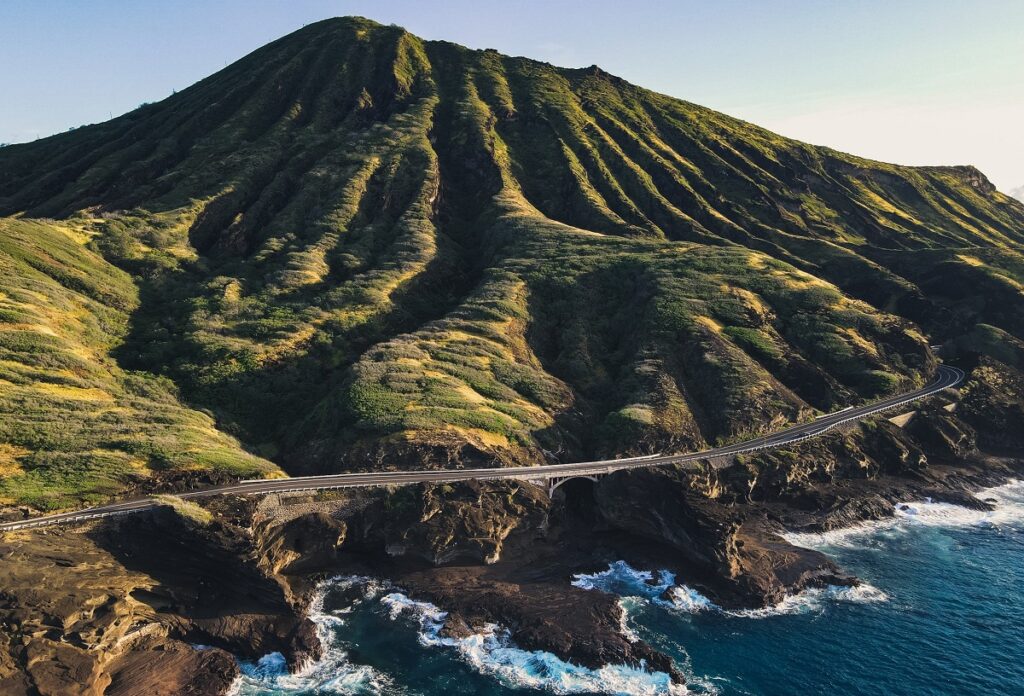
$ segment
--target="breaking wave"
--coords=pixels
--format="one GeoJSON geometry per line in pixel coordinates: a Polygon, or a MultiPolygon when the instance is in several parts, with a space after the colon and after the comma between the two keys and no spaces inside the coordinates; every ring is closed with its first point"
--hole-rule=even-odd
{"type": "MultiPolygon", "coordinates": [[[[729,610],[722,608],[697,590],[683,584],[676,585],[674,573],[663,570],[656,573],[634,569],[624,561],[618,561],[609,565],[607,570],[591,574],[574,575],[572,584],[583,589],[604,591],[626,598],[637,598],[673,610],[685,613],[714,612],[728,616],[747,618],[757,618],[822,611],[828,602],[880,602],[889,599],[884,592],[868,584],[853,586],[829,586],[821,588],[810,588],[796,594],[790,595],[774,606],[753,609],[729,610]]],[[[624,632],[627,638],[635,639],[635,633],[628,625],[628,617],[624,617],[624,632]]],[[[622,603],[625,615],[635,608],[631,603],[622,603]]]]}
{"type": "Polygon", "coordinates": [[[635,569],[622,560],[609,564],[608,569],[590,574],[578,574],[573,576],[572,585],[581,589],[602,591],[623,596],[634,596],[655,599],[659,597],[667,590],[675,585],[675,574],[666,570],[654,572],[635,569]]]}
{"type": "Polygon", "coordinates": [[[540,688],[557,694],[602,693],[643,696],[659,694],[685,694],[687,689],[671,682],[668,674],[621,665],[610,665],[597,669],[590,669],[567,662],[548,652],[522,650],[511,642],[507,631],[494,624],[487,624],[482,632],[464,637],[443,637],[441,633],[447,613],[429,603],[415,601],[398,592],[393,592],[381,598],[381,603],[389,609],[392,620],[404,615],[418,622],[420,643],[429,647],[443,646],[455,648],[463,658],[478,671],[492,675],[508,686],[523,688],[540,688]]]}
{"type": "Polygon", "coordinates": [[[261,696],[314,693],[352,695],[385,693],[393,690],[390,678],[369,666],[352,663],[341,643],[336,629],[346,624],[343,615],[351,611],[351,607],[327,612],[324,608],[324,601],[329,591],[341,587],[349,587],[358,583],[372,583],[372,579],[359,577],[338,577],[325,581],[318,586],[309,608],[309,618],[315,623],[318,637],[323,647],[323,658],[307,663],[294,673],[289,673],[287,662],[280,652],[271,653],[254,662],[239,661],[241,673],[229,692],[230,696],[261,696]]]}
{"type": "Polygon", "coordinates": [[[820,549],[835,548],[855,548],[863,546],[866,539],[878,534],[896,534],[915,525],[933,527],[999,527],[1024,521],[1024,481],[1012,481],[1006,484],[977,491],[975,497],[995,504],[994,510],[976,510],[948,503],[935,502],[930,499],[896,505],[895,515],[891,518],[864,523],[841,529],[819,533],[789,533],[784,535],[789,542],[801,546],[820,549]]]}
{"type": "Polygon", "coordinates": [[[495,624],[486,625],[481,632],[461,637],[446,636],[441,633],[448,613],[429,603],[417,601],[373,579],[362,577],[337,577],[320,584],[310,608],[310,617],[315,623],[324,648],[323,657],[290,674],[284,657],[279,653],[272,653],[255,662],[239,662],[242,673],[232,688],[230,696],[263,696],[312,693],[353,695],[364,694],[401,693],[390,677],[366,665],[353,664],[341,642],[338,629],[345,626],[345,615],[354,609],[350,606],[328,612],[324,610],[324,600],[331,591],[362,586],[362,597],[355,603],[374,602],[391,620],[408,619],[418,627],[417,638],[424,647],[454,649],[462,659],[479,672],[490,675],[509,687],[541,689],[557,694],[598,693],[644,696],[687,693],[685,687],[672,683],[668,674],[624,665],[608,665],[598,669],[589,669],[562,660],[549,652],[521,650],[510,639],[508,631],[495,624]]]}
{"type": "MultiPolygon", "coordinates": [[[[777,616],[821,612],[830,603],[838,602],[853,603],[862,603],[885,602],[889,599],[885,592],[868,584],[862,583],[855,586],[841,586],[831,585],[820,588],[809,588],[795,594],[788,595],[776,605],[754,609],[728,610],[716,609],[730,616],[759,619],[777,616]]],[[[681,608],[686,609],[685,603],[681,608]]]]}

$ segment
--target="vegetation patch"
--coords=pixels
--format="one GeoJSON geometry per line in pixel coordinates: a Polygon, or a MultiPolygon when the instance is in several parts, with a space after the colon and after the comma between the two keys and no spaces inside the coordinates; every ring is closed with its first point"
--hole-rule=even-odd
{"type": "Polygon", "coordinates": [[[167,494],[153,495],[154,500],[160,504],[173,510],[176,514],[192,523],[202,527],[210,526],[214,521],[214,517],[212,513],[193,501],[183,499],[177,496],[167,494]]]}

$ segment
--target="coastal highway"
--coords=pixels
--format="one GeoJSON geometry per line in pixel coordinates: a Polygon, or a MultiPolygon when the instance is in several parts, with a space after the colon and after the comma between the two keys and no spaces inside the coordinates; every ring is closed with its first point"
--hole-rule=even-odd
{"type": "MultiPolygon", "coordinates": [[[[839,411],[772,433],[745,441],[697,452],[527,467],[394,471],[337,474],[265,480],[249,480],[227,485],[175,494],[182,499],[197,499],[227,494],[254,495],[342,488],[455,482],[471,480],[520,480],[540,482],[577,476],[597,476],[627,469],[652,467],[670,464],[696,463],[707,459],[715,468],[727,465],[731,456],[787,446],[819,436],[839,426],[864,419],[927,397],[959,384],[964,378],[964,371],[951,366],[940,365],[933,381],[925,387],[864,405],[839,411]]],[[[149,497],[142,497],[102,506],[0,524],[0,531],[34,528],[133,513],[157,507],[160,503],[149,497]]]]}

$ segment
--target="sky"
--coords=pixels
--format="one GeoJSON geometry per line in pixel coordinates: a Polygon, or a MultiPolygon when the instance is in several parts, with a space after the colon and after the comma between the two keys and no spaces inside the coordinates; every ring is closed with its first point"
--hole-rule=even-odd
{"type": "Polygon", "coordinates": [[[904,164],[975,164],[1004,192],[1024,186],[1024,0],[675,0],[535,0],[531,2],[476,0],[92,0],[0,0],[0,142],[23,142],[88,123],[99,122],[182,89],[266,43],[311,22],[333,16],[356,15],[399,25],[424,38],[450,40],[475,48],[490,48],[570,67],[596,65],[631,82],[728,113],[791,137],[876,159],[904,164]]]}

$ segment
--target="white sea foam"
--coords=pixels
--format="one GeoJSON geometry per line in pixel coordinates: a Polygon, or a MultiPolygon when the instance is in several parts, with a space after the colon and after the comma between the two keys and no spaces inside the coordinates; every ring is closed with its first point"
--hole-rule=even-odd
{"type": "Polygon", "coordinates": [[[347,695],[368,694],[380,694],[391,690],[391,679],[367,665],[357,665],[350,661],[337,636],[336,628],[345,624],[342,615],[349,612],[350,607],[329,612],[324,610],[324,601],[328,592],[333,588],[350,586],[358,583],[366,585],[368,597],[379,590],[371,579],[358,577],[339,577],[320,583],[309,606],[309,618],[315,623],[318,637],[323,647],[323,655],[321,659],[307,663],[294,673],[290,673],[284,656],[278,652],[271,653],[254,662],[240,662],[241,673],[229,692],[231,696],[261,696],[273,694],[314,693],[347,695]]]}
{"type": "Polygon", "coordinates": [[[795,594],[788,595],[776,605],[754,609],[734,610],[720,610],[726,614],[737,617],[758,619],[786,615],[821,612],[830,603],[838,602],[851,603],[871,603],[888,601],[888,596],[881,590],[868,584],[863,583],[853,587],[832,585],[820,588],[809,588],[795,594]]]}
{"type": "Polygon", "coordinates": [[[637,570],[624,561],[620,560],[610,564],[608,569],[590,574],[578,574],[573,576],[572,585],[587,590],[599,590],[614,594],[652,598],[657,598],[675,584],[675,574],[666,570],[659,571],[657,579],[652,571],[637,570]]]}
{"type": "Polygon", "coordinates": [[[430,647],[443,646],[456,649],[464,660],[480,672],[492,675],[510,687],[543,689],[556,694],[601,693],[643,696],[659,694],[685,694],[687,689],[671,682],[668,674],[622,665],[608,665],[598,669],[590,669],[567,662],[548,652],[523,650],[512,643],[507,631],[494,624],[486,625],[482,632],[465,637],[442,637],[441,632],[447,613],[430,603],[414,601],[401,593],[393,592],[381,598],[391,617],[407,616],[418,623],[420,643],[430,647]]]}
{"type": "Polygon", "coordinates": [[[864,523],[846,528],[822,533],[791,533],[784,535],[789,542],[801,546],[820,549],[862,547],[867,539],[878,534],[896,534],[916,526],[947,527],[991,526],[996,527],[1024,522],[1024,481],[1013,481],[1003,485],[978,491],[975,497],[993,502],[996,508],[992,510],[976,510],[947,503],[935,502],[929,499],[897,505],[894,517],[888,519],[864,523]]]}
{"type": "Polygon", "coordinates": [[[629,641],[633,643],[639,642],[641,639],[640,635],[634,630],[630,624],[630,618],[632,614],[637,608],[633,605],[637,602],[646,602],[647,600],[635,597],[620,597],[618,601],[621,611],[619,617],[619,629],[621,634],[629,641]]]}
{"type": "MultiPolygon", "coordinates": [[[[624,561],[618,561],[609,565],[608,569],[597,573],[574,576],[573,585],[590,590],[598,590],[653,603],[683,613],[714,612],[730,616],[746,618],[764,618],[775,616],[822,611],[828,602],[878,602],[888,600],[887,595],[879,589],[864,583],[853,587],[835,586],[807,589],[799,593],[787,596],[779,603],[773,606],[746,610],[726,610],[695,589],[683,584],[676,585],[674,575],[667,571],[659,572],[659,582],[653,582],[654,574],[648,571],[636,570],[624,561]]],[[[619,602],[627,613],[635,610],[634,604],[619,602]]],[[[628,638],[632,632],[628,627],[628,615],[624,619],[628,638]]]]}
{"type": "Polygon", "coordinates": [[[671,600],[670,605],[673,609],[686,613],[714,611],[728,616],[759,619],[777,616],[817,612],[823,611],[827,605],[832,602],[862,603],[887,601],[888,597],[883,591],[870,585],[863,583],[854,587],[831,585],[819,588],[809,588],[797,593],[785,596],[780,602],[772,606],[749,609],[724,609],[697,591],[685,585],[680,585],[671,589],[668,594],[671,600]]]}
{"type": "Polygon", "coordinates": [[[670,603],[675,608],[691,613],[713,610],[721,610],[718,606],[707,597],[696,590],[685,585],[680,585],[671,589],[669,593],[670,603]]]}
{"type": "Polygon", "coordinates": [[[629,624],[629,617],[634,610],[633,601],[650,602],[660,602],[663,594],[675,585],[675,575],[669,571],[661,570],[655,578],[655,573],[635,569],[624,561],[617,561],[610,564],[608,569],[589,574],[578,574],[573,576],[572,585],[587,590],[597,590],[620,596],[619,604],[622,609],[620,616],[620,632],[628,641],[637,642],[641,639],[629,624]]]}
{"type": "Polygon", "coordinates": [[[405,616],[418,624],[418,638],[423,647],[455,649],[460,657],[481,673],[490,674],[509,686],[542,689],[558,694],[601,693],[641,696],[688,693],[684,687],[672,683],[668,674],[622,665],[610,665],[597,669],[589,669],[566,662],[547,652],[522,650],[513,644],[507,631],[494,624],[485,626],[480,633],[460,638],[441,636],[447,613],[430,603],[417,601],[371,578],[357,577],[338,577],[321,584],[310,606],[309,616],[315,623],[324,648],[323,657],[290,675],[284,655],[272,653],[255,662],[240,662],[242,673],[229,692],[233,696],[264,696],[295,693],[352,694],[377,694],[387,692],[400,693],[389,677],[368,666],[351,663],[334,629],[345,624],[344,615],[351,611],[351,606],[327,612],[323,609],[325,597],[333,589],[360,585],[363,590],[361,601],[378,601],[393,621],[405,616]]]}

